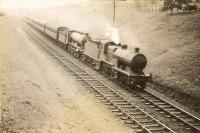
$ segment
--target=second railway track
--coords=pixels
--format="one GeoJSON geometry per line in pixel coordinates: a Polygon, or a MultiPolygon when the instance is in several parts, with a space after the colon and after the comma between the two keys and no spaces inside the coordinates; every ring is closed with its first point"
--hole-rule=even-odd
{"type": "MultiPolygon", "coordinates": [[[[96,96],[112,109],[112,111],[117,113],[127,124],[131,125],[136,131],[141,132],[176,132],[171,129],[157,120],[142,109],[120,94],[116,91],[105,84],[100,80],[86,71],[76,64],[71,60],[65,56],[55,47],[51,45],[46,41],[36,34],[35,32],[31,31],[32,29],[25,26],[26,31],[55,57],[66,66],[68,71],[72,73],[79,78],[79,80],[83,81],[95,90],[96,96]]],[[[150,93],[145,91],[146,92],[135,92],[135,97],[140,97],[143,102],[150,107],[162,114],[165,114],[165,116],[178,122],[180,126],[184,127],[185,129],[190,130],[195,133],[200,132],[199,125],[200,127],[200,120],[196,117],[172,104],[150,93]]]]}

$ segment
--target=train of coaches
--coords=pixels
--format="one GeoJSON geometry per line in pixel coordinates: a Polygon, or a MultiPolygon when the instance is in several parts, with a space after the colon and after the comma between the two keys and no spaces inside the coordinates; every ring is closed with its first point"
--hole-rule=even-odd
{"type": "Polygon", "coordinates": [[[25,20],[27,24],[38,30],[43,33],[50,38],[54,40],[61,46],[69,53],[83,61],[104,74],[108,76],[113,80],[122,85],[132,89],[138,88],[143,90],[146,86],[146,84],[152,80],[152,76],[143,72],[143,71],[147,64],[147,59],[145,55],[140,52],[139,48],[129,49],[127,45],[123,45],[114,43],[114,42],[107,39],[93,39],[88,33],[78,32],[80,31],[71,30],[66,27],[61,27],[53,28],[48,26],[47,23],[43,23],[36,21],[32,19],[26,18],[25,20]]]}

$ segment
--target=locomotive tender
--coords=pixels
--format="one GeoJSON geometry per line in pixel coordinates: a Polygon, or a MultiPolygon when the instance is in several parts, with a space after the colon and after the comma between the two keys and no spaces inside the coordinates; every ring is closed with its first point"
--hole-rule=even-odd
{"type": "Polygon", "coordinates": [[[30,25],[46,35],[52,39],[57,41],[57,44],[61,45],[67,52],[78,58],[99,71],[108,76],[115,81],[120,84],[129,88],[138,88],[143,89],[146,87],[146,83],[152,80],[151,75],[145,74],[143,71],[147,64],[147,59],[144,54],[140,53],[139,48],[132,49],[128,49],[128,46],[114,43],[113,41],[101,39],[96,40],[90,37],[88,33],[78,32],[80,31],[71,30],[66,27],[62,27],[54,28],[50,27],[45,23],[41,23],[32,19],[26,18],[25,21],[30,25]]]}

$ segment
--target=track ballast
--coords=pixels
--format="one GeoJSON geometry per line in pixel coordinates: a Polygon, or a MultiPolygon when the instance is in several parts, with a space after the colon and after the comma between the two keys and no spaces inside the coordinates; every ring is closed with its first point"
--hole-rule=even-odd
{"type": "MultiPolygon", "coordinates": [[[[139,107],[111,88],[102,82],[94,76],[90,74],[61,53],[59,50],[52,46],[47,42],[33,32],[32,32],[30,28],[26,31],[30,34],[38,41],[39,38],[41,44],[54,56],[65,65],[67,66],[67,70],[72,73],[82,81],[86,83],[96,91],[96,96],[101,100],[107,105],[123,119],[124,119],[127,124],[132,124],[133,129],[134,127],[137,131],[156,132],[174,132],[174,131],[157,120],[139,107]]],[[[185,129],[190,130],[195,133],[196,133],[200,132],[199,126],[200,126],[200,119],[174,105],[173,104],[168,102],[164,99],[162,99],[158,97],[153,94],[146,91],[143,92],[135,92],[134,96],[139,97],[140,97],[143,102],[151,108],[155,108],[153,109],[160,112],[158,113],[164,114],[166,118],[172,119],[178,123],[180,124],[178,125],[182,127],[185,129]]]]}

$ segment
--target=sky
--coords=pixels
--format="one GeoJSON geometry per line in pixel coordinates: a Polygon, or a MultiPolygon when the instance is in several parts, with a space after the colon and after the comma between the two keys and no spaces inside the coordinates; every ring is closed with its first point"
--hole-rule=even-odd
{"type": "Polygon", "coordinates": [[[70,3],[75,4],[81,1],[87,1],[85,0],[0,0],[0,8],[7,9],[17,9],[24,8],[22,9],[38,8],[43,8],[53,6],[58,6],[66,3],[70,3]]]}

